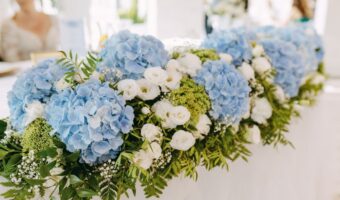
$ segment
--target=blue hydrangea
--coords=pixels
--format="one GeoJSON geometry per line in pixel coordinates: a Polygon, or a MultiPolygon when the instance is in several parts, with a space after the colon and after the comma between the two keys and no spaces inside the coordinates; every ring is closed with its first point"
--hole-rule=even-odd
{"type": "MultiPolygon", "coordinates": [[[[251,48],[249,43],[248,42],[247,37],[245,37],[242,33],[235,30],[218,30],[220,31],[215,31],[209,35],[208,36],[203,42],[201,45],[204,48],[214,49],[219,53],[226,53],[231,55],[233,59],[232,63],[237,66],[241,65],[243,61],[249,61],[252,57],[251,48]]],[[[249,37],[253,37],[250,34],[249,37]]]]}
{"type": "Polygon", "coordinates": [[[22,132],[25,127],[24,121],[26,116],[26,106],[35,101],[38,101],[44,104],[48,102],[50,98],[56,91],[54,83],[62,78],[64,74],[65,70],[61,66],[57,65],[55,60],[48,59],[42,62],[41,63],[20,75],[14,84],[13,88],[8,94],[8,102],[10,110],[10,120],[13,127],[16,131],[22,132]]]}
{"type": "Polygon", "coordinates": [[[304,64],[301,58],[301,55],[294,45],[290,43],[285,42],[281,40],[270,39],[266,39],[261,41],[267,55],[271,61],[273,66],[276,70],[276,75],[274,81],[283,88],[283,89],[288,96],[293,97],[297,95],[302,79],[304,75],[304,64]]]}
{"type": "Polygon", "coordinates": [[[233,65],[230,65],[225,62],[219,60],[217,61],[207,61],[199,72],[195,78],[196,82],[204,87],[210,98],[212,103],[212,108],[210,114],[214,119],[226,124],[234,123],[238,123],[242,117],[248,112],[249,108],[249,96],[250,88],[246,79],[240,74],[238,72],[233,65]]]}
{"type": "Polygon", "coordinates": [[[104,60],[99,67],[99,71],[103,72],[108,75],[105,79],[110,80],[115,77],[107,77],[110,76],[115,76],[117,73],[117,71],[122,74],[122,78],[128,78],[137,79],[142,77],[144,72],[146,68],[150,67],[159,66],[165,66],[169,58],[168,53],[165,49],[163,43],[159,40],[152,36],[140,36],[136,34],[131,33],[128,31],[122,31],[108,39],[104,45],[104,47],[100,53],[100,57],[104,60]]]}
{"type": "Polygon", "coordinates": [[[258,39],[273,39],[282,40],[289,43],[293,44],[297,49],[299,51],[304,64],[304,68],[305,74],[307,74],[316,70],[319,63],[322,61],[324,52],[323,50],[322,41],[319,35],[316,33],[314,28],[309,24],[303,24],[300,23],[296,24],[292,24],[286,27],[282,28],[278,28],[271,26],[261,27],[256,30],[258,39]]]}
{"type": "Polygon", "coordinates": [[[120,152],[120,148],[123,143],[122,134],[127,133],[132,129],[134,114],[132,106],[126,106],[125,100],[114,90],[109,87],[108,83],[101,83],[95,80],[91,80],[83,84],[79,85],[74,89],[68,88],[58,94],[53,95],[50,101],[47,105],[46,112],[46,119],[53,128],[62,142],[66,144],[67,149],[71,152],[80,150],[82,160],[89,164],[101,163],[110,159],[116,158],[117,154],[120,152]]]}

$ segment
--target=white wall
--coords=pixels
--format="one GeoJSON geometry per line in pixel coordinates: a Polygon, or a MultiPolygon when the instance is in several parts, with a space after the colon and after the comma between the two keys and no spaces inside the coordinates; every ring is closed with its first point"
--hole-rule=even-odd
{"type": "MultiPolygon", "coordinates": [[[[326,69],[330,76],[335,77],[340,77],[340,20],[340,1],[338,0],[328,0],[328,7],[324,33],[324,40],[326,51],[325,59],[326,69]]],[[[327,0],[318,0],[325,3],[327,3],[327,0]]]]}
{"type": "Polygon", "coordinates": [[[163,39],[178,37],[184,37],[197,39],[202,37],[204,34],[204,7],[203,0],[149,0],[148,5],[149,5],[147,22],[150,33],[151,34],[163,39]]]}

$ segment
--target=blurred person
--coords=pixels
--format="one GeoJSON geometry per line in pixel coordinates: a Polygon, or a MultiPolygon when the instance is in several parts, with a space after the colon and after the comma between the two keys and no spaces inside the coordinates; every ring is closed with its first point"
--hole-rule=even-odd
{"type": "Polygon", "coordinates": [[[45,14],[36,10],[34,0],[16,0],[17,4],[18,4],[20,9],[11,17],[3,21],[0,31],[0,48],[2,55],[2,60],[10,62],[24,60],[28,60],[31,53],[40,52],[45,52],[56,51],[57,49],[59,35],[58,26],[57,20],[53,17],[45,14]]]}
{"type": "Polygon", "coordinates": [[[311,20],[313,17],[313,12],[311,7],[310,0],[294,0],[292,14],[291,18],[293,19],[291,20],[295,20],[303,22],[311,20]]]}

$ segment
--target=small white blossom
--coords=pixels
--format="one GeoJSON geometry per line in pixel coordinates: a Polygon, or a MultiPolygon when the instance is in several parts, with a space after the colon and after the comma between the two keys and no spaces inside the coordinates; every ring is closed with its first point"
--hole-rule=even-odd
{"type": "Polygon", "coordinates": [[[156,115],[162,119],[162,126],[165,128],[174,128],[177,126],[169,118],[171,110],[173,109],[173,106],[168,100],[164,99],[162,100],[157,102],[153,105],[151,109],[156,115]]]}
{"type": "Polygon", "coordinates": [[[138,97],[142,99],[143,100],[152,100],[156,98],[156,97],[160,95],[160,91],[159,86],[156,85],[152,83],[145,79],[141,79],[137,81],[137,85],[138,84],[140,89],[139,92],[138,97]]]}
{"type": "Polygon", "coordinates": [[[229,64],[231,64],[233,59],[231,55],[229,54],[224,53],[220,53],[219,55],[220,59],[228,63],[229,64]]]}
{"type": "Polygon", "coordinates": [[[199,120],[196,126],[196,128],[197,130],[193,132],[193,133],[196,139],[197,138],[202,138],[207,135],[208,135],[209,131],[210,131],[210,127],[212,123],[208,116],[204,114],[205,115],[200,115],[199,120]]]}
{"type": "Polygon", "coordinates": [[[123,98],[126,100],[131,100],[135,98],[140,92],[140,88],[136,81],[131,79],[126,79],[119,81],[117,87],[118,91],[119,91],[123,93],[123,98]]]}
{"type": "Polygon", "coordinates": [[[317,85],[323,83],[325,80],[325,76],[322,75],[318,73],[319,74],[314,75],[313,79],[312,79],[311,83],[317,85]]]}
{"type": "Polygon", "coordinates": [[[149,108],[147,107],[143,107],[141,110],[142,113],[146,115],[150,113],[151,112],[149,108]]]}
{"type": "Polygon", "coordinates": [[[142,168],[147,170],[148,169],[151,167],[153,160],[152,154],[149,153],[151,152],[144,150],[139,150],[139,151],[134,153],[133,160],[134,163],[138,166],[142,168]]]}
{"type": "Polygon", "coordinates": [[[156,85],[162,85],[166,80],[168,76],[168,74],[165,70],[160,67],[150,67],[145,70],[144,75],[145,79],[152,83],[156,85]]]}
{"type": "Polygon", "coordinates": [[[148,124],[143,125],[142,129],[141,130],[141,134],[146,140],[150,142],[155,141],[160,139],[162,135],[161,129],[157,126],[148,123],[148,124]]]}
{"type": "Polygon", "coordinates": [[[26,113],[26,115],[24,121],[25,126],[29,125],[32,122],[36,119],[43,116],[44,110],[44,104],[38,101],[33,101],[32,103],[28,104],[26,108],[25,107],[26,113]]]}
{"type": "Polygon", "coordinates": [[[267,58],[263,57],[258,57],[254,59],[253,58],[252,65],[252,66],[257,73],[262,74],[270,70],[272,66],[271,65],[267,58]]]}
{"type": "Polygon", "coordinates": [[[283,88],[278,85],[276,85],[275,88],[274,94],[276,99],[281,103],[285,101],[286,97],[283,88]]]}
{"type": "Polygon", "coordinates": [[[180,87],[180,82],[182,78],[182,74],[176,71],[170,71],[169,69],[168,74],[168,75],[165,81],[162,86],[162,90],[165,92],[168,92],[169,89],[172,90],[176,89],[180,87]]]}
{"type": "Polygon", "coordinates": [[[190,149],[195,143],[195,139],[192,133],[186,131],[180,130],[176,132],[175,133],[172,137],[172,139],[170,143],[171,147],[175,149],[185,151],[190,149]]]}
{"type": "Polygon", "coordinates": [[[252,53],[254,57],[259,57],[263,55],[264,55],[264,49],[262,45],[258,45],[258,44],[252,49],[252,53]]]}
{"type": "Polygon", "coordinates": [[[62,78],[58,81],[55,83],[55,86],[58,91],[61,91],[65,89],[70,87],[71,85],[65,81],[67,80],[64,79],[64,77],[62,78]]]}
{"type": "Polygon", "coordinates": [[[162,153],[162,149],[159,143],[155,142],[153,142],[150,144],[150,148],[148,149],[150,154],[151,154],[154,159],[159,159],[161,157],[162,153]]]}
{"type": "Polygon", "coordinates": [[[173,107],[170,111],[170,115],[169,117],[172,122],[176,125],[183,125],[187,122],[189,121],[191,115],[189,111],[186,107],[182,106],[175,106],[177,107],[173,107]]]}
{"type": "Polygon", "coordinates": [[[202,67],[202,63],[199,57],[194,54],[190,53],[186,53],[181,57],[176,60],[178,61],[180,66],[179,67],[177,70],[185,74],[188,74],[193,77],[196,76],[197,71],[201,69],[202,67]]]}
{"type": "Polygon", "coordinates": [[[249,142],[253,143],[254,144],[260,144],[261,140],[261,133],[259,127],[256,125],[254,125],[250,127],[247,127],[247,134],[249,142]]]}
{"type": "Polygon", "coordinates": [[[237,68],[240,73],[244,76],[245,79],[249,81],[250,80],[254,80],[255,78],[255,73],[253,69],[249,64],[244,62],[241,66],[237,68]]]}
{"type": "Polygon", "coordinates": [[[262,124],[266,123],[267,119],[271,117],[272,113],[272,108],[270,104],[266,98],[257,98],[254,100],[254,104],[252,109],[251,118],[256,122],[262,124]]]}

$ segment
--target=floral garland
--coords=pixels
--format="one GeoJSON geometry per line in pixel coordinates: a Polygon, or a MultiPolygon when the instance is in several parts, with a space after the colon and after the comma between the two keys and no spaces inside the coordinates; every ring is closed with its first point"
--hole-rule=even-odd
{"type": "Polygon", "coordinates": [[[182,174],[193,179],[198,179],[196,168],[203,165],[208,171],[216,167],[229,168],[230,163],[239,158],[246,160],[251,154],[247,147],[252,143],[265,145],[292,144],[285,138],[285,133],[292,117],[298,116],[298,107],[302,105],[311,105],[322,88],[325,76],[322,63],[323,51],[322,43],[318,35],[309,26],[293,25],[286,28],[259,28],[254,30],[238,29],[214,32],[203,41],[201,47],[170,52],[166,51],[162,42],[151,36],[141,36],[125,31],[112,36],[98,55],[89,54],[83,61],[71,52],[64,55],[61,60],[46,60],[20,76],[9,95],[10,118],[0,121],[0,165],[1,175],[9,180],[0,184],[13,188],[2,194],[3,198],[22,200],[39,196],[46,199],[58,194],[61,199],[90,199],[94,196],[99,196],[103,199],[118,199],[131,191],[136,193],[136,183],[140,182],[147,197],[160,197],[169,180],[182,174]]]}

